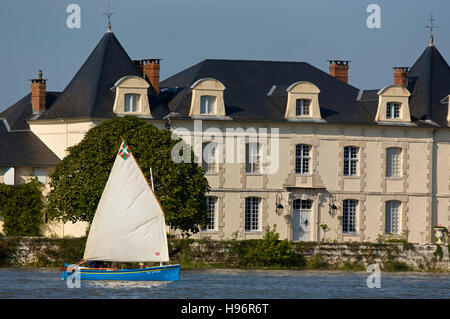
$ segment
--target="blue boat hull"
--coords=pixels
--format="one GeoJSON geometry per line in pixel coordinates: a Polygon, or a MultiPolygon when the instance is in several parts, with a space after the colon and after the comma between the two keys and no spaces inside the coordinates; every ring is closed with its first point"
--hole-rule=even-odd
{"type": "MultiPolygon", "coordinates": [[[[80,267],[80,280],[108,280],[131,281],[179,281],[179,275],[181,264],[176,265],[159,266],[150,268],[134,269],[121,269],[113,270],[93,268],[88,268],[80,267]]],[[[69,273],[63,270],[61,279],[66,279],[73,273],[69,273]]],[[[68,267],[68,264],[64,265],[68,267]]]]}

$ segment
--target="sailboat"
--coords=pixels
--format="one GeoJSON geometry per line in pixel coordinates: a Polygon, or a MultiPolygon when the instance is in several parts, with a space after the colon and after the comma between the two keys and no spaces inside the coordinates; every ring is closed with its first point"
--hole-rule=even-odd
{"type": "Polygon", "coordinates": [[[82,262],[76,265],[65,264],[61,269],[62,273],[62,279],[66,279],[77,270],[81,280],[114,280],[137,281],[175,281],[179,280],[180,264],[172,265],[163,265],[163,262],[169,262],[169,257],[164,212],[152,188],[149,184],[126,142],[123,139],[121,145],[100,200],[92,222],[86,245],[82,262]],[[159,262],[161,265],[148,268],[128,269],[102,268],[93,268],[80,266],[86,261],[152,263],[159,262]]]}

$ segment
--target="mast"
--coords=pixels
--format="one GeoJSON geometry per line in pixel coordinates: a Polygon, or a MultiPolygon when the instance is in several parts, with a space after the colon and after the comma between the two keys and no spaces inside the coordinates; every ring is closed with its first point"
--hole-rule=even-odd
{"type": "MultiPolygon", "coordinates": [[[[150,173],[151,183],[151,187],[154,193],[154,185],[153,178],[152,169],[150,166],[150,173]]],[[[163,264],[162,259],[160,262],[160,266],[164,265],[163,264]]]]}

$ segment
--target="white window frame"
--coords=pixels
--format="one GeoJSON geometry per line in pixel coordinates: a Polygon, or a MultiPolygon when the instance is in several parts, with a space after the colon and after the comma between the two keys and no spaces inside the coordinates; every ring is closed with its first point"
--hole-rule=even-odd
{"type": "Polygon", "coordinates": [[[389,119],[396,119],[400,118],[400,113],[401,103],[397,102],[387,102],[386,107],[386,118],[389,119]]]}
{"type": "Polygon", "coordinates": [[[204,229],[201,230],[203,231],[215,231],[216,229],[216,222],[217,202],[217,197],[213,196],[207,196],[206,199],[207,210],[208,220],[207,224],[206,224],[204,229]]]}
{"type": "Polygon", "coordinates": [[[261,155],[262,149],[261,144],[253,142],[246,144],[246,173],[260,173],[261,169],[261,155]]]}
{"type": "Polygon", "coordinates": [[[203,143],[202,158],[202,166],[204,169],[206,173],[215,172],[217,171],[218,153],[218,147],[217,143],[211,142],[205,142],[207,143],[203,143]]]}
{"type": "Polygon", "coordinates": [[[4,181],[3,179],[4,184],[9,185],[15,185],[15,168],[13,167],[7,167],[3,169],[3,175],[4,181]]]}
{"type": "Polygon", "coordinates": [[[297,144],[296,147],[295,152],[296,150],[295,159],[295,173],[298,174],[310,174],[311,158],[311,145],[303,144],[297,144]]]}
{"type": "Polygon", "coordinates": [[[312,207],[313,201],[308,199],[307,200],[297,199],[293,201],[293,209],[301,211],[306,211],[310,212],[312,211],[312,207]]]}
{"type": "Polygon", "coordinates": [[[311,113],[311,99],[306,99],[300,98],[302,99],[296,99],[296,116],[309,116],[311,113]]]}
{"type": "Polygon", "coordinates": [[[206,95],[202,95],[200,98],[200,114],[212,114],[214,113],[216,97],[214,96],[206,95]]]}
{"type": "Polygon", "coordinates": [[[385,206],[386,206],[385,211],[385,233],[388,234],[392,233],[393,234],[400,234],[401,230],[400,221],[401,203],[402,202],[394,200],[390,200],[392,201],[386,201],[385,206]]]}
{"type": "Polygon", "coordinates": [[[343,201],[343,205],[342,228],[342,232],[345,234],[356,234],[357,232],[357,218],[358,200],[347,199],[343,201]]]}
{"type": "Polygon", "coordinates": [[[47,176],[47,172],[45,168],[34,168],[33,171],[33,175],[37,177],[38,181],[45,185],[46,185],[47,176]]]}
{"type": "Polygon", "coordinates": [[[246,197],[245,200],[245,231],[248,232],[256,231],[260,231],[260,216],[261,198],[255,197],[246,197]]]}
{"type": "Polygon", "coordinates": [[[400,177],[401,175],[401,166],[402,148],[395,147],[391,147],[386,149],[386,177],[400,177]]]}
{"type": "Polygon", "coordinates": [[[134,93],[126,93],[124,96],[124,113],[132,113],[139,112],[140,98],[140,94],[134,93]]]}
{"type": "Polygon", "coordinates": [[[353,146],[347,146],[345,147],[344,148],[344,163],[343,172],[344,176],[358,176],[359,172],[359,147],[353,146]]]}

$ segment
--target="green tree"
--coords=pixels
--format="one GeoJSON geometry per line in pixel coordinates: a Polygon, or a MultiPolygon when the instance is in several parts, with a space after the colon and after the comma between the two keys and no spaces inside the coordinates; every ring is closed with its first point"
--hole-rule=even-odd
{"type": "Polygon", "coordinates": [[[194,162],[194,154],[191,149],[191,163],[174,163],[171,157],[172,147],[182,139],[172,140],[170,131],[160,130],[142,119],[132,116],[127,116],[106,121],[88,131],[82,141],[76,145],[68,148],[69,153],[56,168],[51,177],[51,190],[48,196],[48,217],[66,222],[86,221],[91,222],[115,159],[123,137],[144,173],[145,177],[150,181],[150,166],[152,169],[155,192],[163,208],[167,224],[186,233],[190,232],[195,233],[199,231],[199,225],[206,224],[206,200],[205,195],[209,190],[208,182],[204,175],[204,169],[194,162]]]}
{"type": "Polygon", "coordinates": [[[276,265],[281,266],[295,266],[302,267],[305,263],[303,256],[296,253],[293,249],[293,243],[288,241],[287,239],[281,240],[279,238],[279,233],[277,232],[276,225],[273,225],[273,229],[270,229],[270,226],[267,226],[263,240],[258,240],[256,246],[247,250],[241,258],[246,264],[250,264],[256,266],[272,266],[276,265]]]}
{"type": "Polygon", "coordinates": [[[42,192],[42,185],[36,178],[26,183],[14,186],[10,185],[0,184],[0,215],[4,221],[3,228],[3,232],[9,236],[40,236],[40,227],[43,223],[43,212],[44,204],[42,192]]]}

